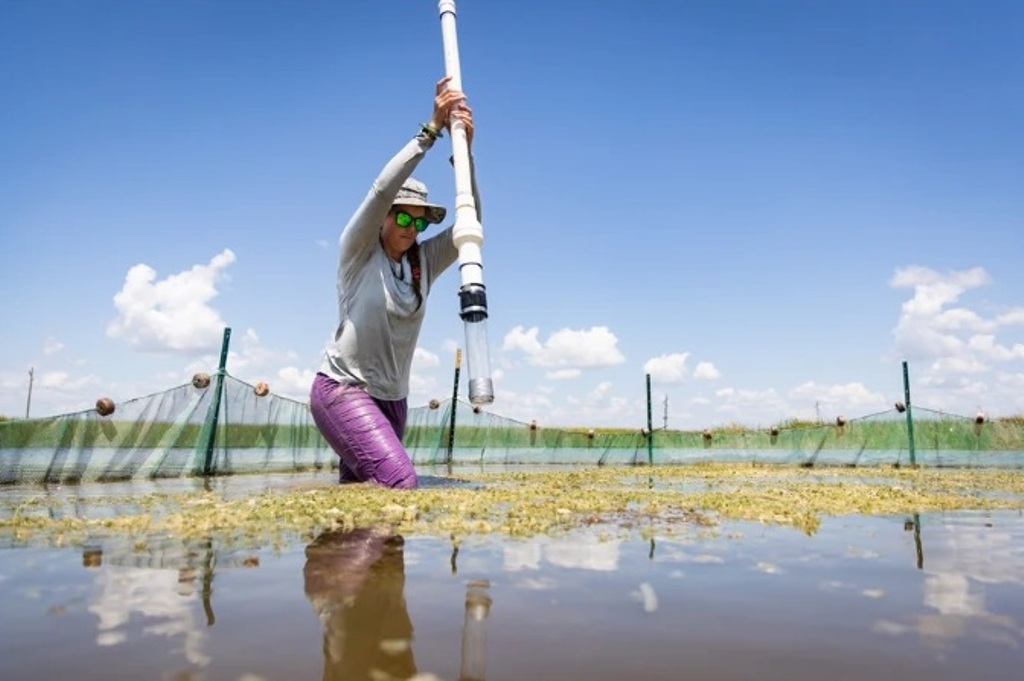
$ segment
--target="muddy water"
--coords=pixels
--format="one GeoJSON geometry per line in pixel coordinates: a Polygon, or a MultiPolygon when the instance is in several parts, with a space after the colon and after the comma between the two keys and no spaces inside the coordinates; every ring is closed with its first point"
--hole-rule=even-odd
{"type": "Polygon", "coordinates": [[[623,537],[602,541],[592,531],[559,538],[473,538],[456,547],[445,540],[354,532],[321,535],[309,544],[250,550],[227,549],[212,541],[150,541],[141,551],[128,540],[109,540],[72,548],[0,548],[0,679],[167,679],[222,680],[439,678],[444,679],[768,679],[805,680],[1017,679],[1024,659],[1024,520],[1018,512],[927,514],[920,517],[827,517],[813,537],[791,529],[735,522],[681,539],[623,537]]]}

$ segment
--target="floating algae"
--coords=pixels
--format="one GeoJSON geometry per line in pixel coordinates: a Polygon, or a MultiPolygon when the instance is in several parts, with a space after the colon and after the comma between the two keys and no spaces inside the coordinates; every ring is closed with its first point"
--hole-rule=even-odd
{"type": "Polygon", "coordinates": [[[817,469],[770,467],[745,464],[703,464],[699,465],[622,468],[601,467],[521,472],[480,473],[461,477],[473,486],[427,487],[416,490],[389,490],[374,486],[303,482],[233,498],[221,491],[210,491],[67,499],[51,498],[0,498],[0,543],[37,543],[63,545],[101,536],[172,536],[184,539],[215,536],[227,543],[248,546],[276,546],[296,540],[305,541],[324,530],[379,526],[402,534],[453,537],[493,533],[521,537],[558,534],[589,526],[599,527],[602,536],[637,530],[647,534],[681,534],[713,526],[723,520],[745,520],[794,526],[808,533],[815,532],[822,516],[856,514],[885,515],[944,510],[1020,509],[1024,504],[1024,473],[1010,471],[871,468],[867,469],[817,469]]]}

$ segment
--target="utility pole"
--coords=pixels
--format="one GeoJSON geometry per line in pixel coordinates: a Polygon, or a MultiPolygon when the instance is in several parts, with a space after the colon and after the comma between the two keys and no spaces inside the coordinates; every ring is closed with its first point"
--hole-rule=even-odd
{"type": "Polygon", "coordinates": [[[668,404],[669,402],[667,393],[665,394],[663,402],[663,429],[667,431],[668,411],[668,404]]]}
{"type": "Polygon", "coordinates": [[[31,400],[34,377],[34,367],[30,367],[29,372],[29,383],[25,417],[26,419],[30,419],[30,414],[31,400]]]}

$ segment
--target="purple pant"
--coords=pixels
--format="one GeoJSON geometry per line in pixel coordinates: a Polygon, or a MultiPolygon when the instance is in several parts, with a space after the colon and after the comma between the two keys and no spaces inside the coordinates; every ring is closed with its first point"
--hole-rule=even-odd
{"type": "Polygon", "coordinates": [[[317,373],[311,389],[310,406],[313,418],[320,432],[340,458],[340,482],[371,481],[392,488],[416,488],[417,477],[412,463],[401,442],[407,417],[407,400],[389,401],[375,399],[358,387],[340,383],[321,373],[317,373]]]}

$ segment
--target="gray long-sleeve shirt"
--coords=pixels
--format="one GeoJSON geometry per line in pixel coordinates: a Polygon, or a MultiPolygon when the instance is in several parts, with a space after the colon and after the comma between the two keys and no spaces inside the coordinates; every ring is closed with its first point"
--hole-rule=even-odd
{"type": "MultiPolygon", "coordinates": [[[[422,324],[428,294],[435,279],[458,258],[458,252],[452,242],[452,226],[420,243],[422,305],[412,287],[412,274],[407,254],[403,255],[400,265],[390,260],[379,240],[380,229],[403,182],[408,179],[434,141],[426,135],[420,134],[403,147],[386,165],[341,234],[338,280],[339,323],[327,347],[321,371],[341,382],[362,387],[373,397],[384,400],[400,400],[408,395],[411,363],[422,324]]],[[[475,178],[472,186],[476,195],[475,178]]]]}

